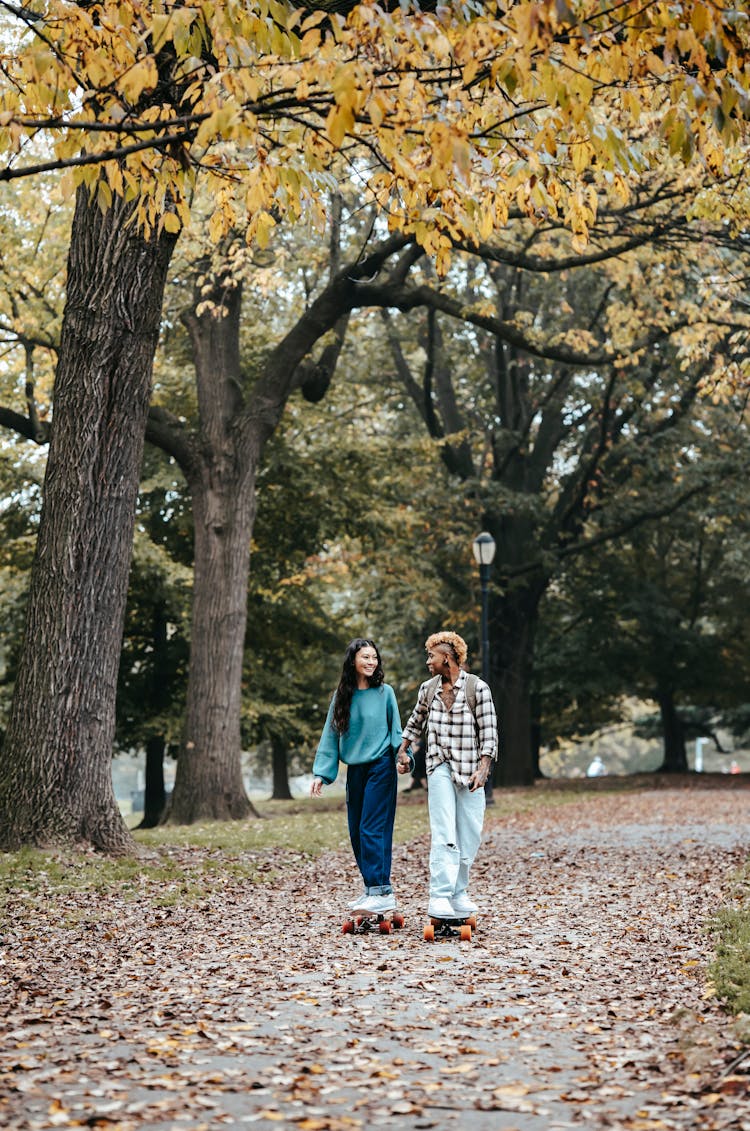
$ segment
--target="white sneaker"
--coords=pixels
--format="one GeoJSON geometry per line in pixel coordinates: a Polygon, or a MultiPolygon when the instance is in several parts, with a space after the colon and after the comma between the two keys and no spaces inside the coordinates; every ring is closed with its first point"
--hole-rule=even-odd
{"type": "Polygon", "coordinates": [[[397,907],[394,893],[389,893],[384,895],[375,895],[369,896],[365,895],[356,905],[352,910],[376,914],[384,914],[393,910],[397,907]]]}
{"type": "Polygon", "coordinates": [[[451,898],[451,903],[456,917],[464,917],[476,914],[478,910],[478,907],[465,893],[451,898]]]}
{"type": "Polygon", "coordinates": [[[357,908],[361,901],[367,898],[367,894],[364,890],[355,898],[347,902],[347,906],[349,909],[353,909],[357,908]]]}
{"type": "Polygon", "coordinates": [[[452,903],[447,897],[432,897],[429,902],[427,916],[438,919],[452,919],[456,917],[452,903]]]}

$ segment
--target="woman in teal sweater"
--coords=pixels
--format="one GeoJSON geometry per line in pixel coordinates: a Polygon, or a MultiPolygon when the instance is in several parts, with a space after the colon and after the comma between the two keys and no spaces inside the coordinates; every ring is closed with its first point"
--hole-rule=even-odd
{"type": "Polygon", "coordinates": [[[384,682],[384,672],[379,652],[373,640],[357,638],[347,646],[339,684],[330,706],[313,765],[312,796],[320,795],[324,784],[330,784],[336,779],[340,761],[347,765],[346,795],[349,833],[355,857],[363,879],[364,892],[349,904],[355,910],[384,914],[397,906],[390,879],[393,828],[396,808],[397,778],[395,755],[401,741],[401,727],[398,706],[393,688],[384,682]]]}

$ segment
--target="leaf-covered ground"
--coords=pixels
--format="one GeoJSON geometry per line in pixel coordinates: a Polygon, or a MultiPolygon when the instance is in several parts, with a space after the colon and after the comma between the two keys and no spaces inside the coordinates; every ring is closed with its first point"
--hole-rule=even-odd
{"type": "MultiPolygon", "coordinates": [[[[97,1127],[127,1131],[245,1126],[340,1130],[393,1125],[414,1128],[457,1126],[494,1131],[596,1128],[632,1131],[750,1129],[749,1066],[738,1038],[706,984],[712,944],[705,925],[728,890],[732,871],[746,859],[750,813],[748,789],[665,790],[593,795],[570,804],[510,815],[488,811],[486,834],[475,869],[473,892],[482,909],[475,940],[424,943],[427,839],[396,848],[394,874],[407,926],[394,935],[343,936],[344,901],[359,888],[348,852],[311,859],[275,848],[255,864],[273,870],[271,880],[252,884],[237,871],[213,867],[206,895],[175,902],[120,887],[48,897],[20,889],[8,899],[0,968],[0,1125],[10,1128],[97,1127]]],[[[189,870],[199,849],[169,849],[189,870]]]]}

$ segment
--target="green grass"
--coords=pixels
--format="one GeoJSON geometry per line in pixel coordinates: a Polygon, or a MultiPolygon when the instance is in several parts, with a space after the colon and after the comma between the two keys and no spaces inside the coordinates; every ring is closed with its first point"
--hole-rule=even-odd
{"type": "MultiPolygon", "coordinates": [[[[163,826],[148,830],[133,830],[133,836],[138,844],[146,847],[177,846],[210,849],[227,853],[258,852],[279,848],[309,856],[316,856],[329,851],[348,850],[349,844],[345,804],[343,797],[279,802],[266,801],[253,803],[261,818],[238,822],[206,822],[185,826],[163,826]]],[[[407,843],[429,829],[426,804],[406,804],[398,806],[394,836],[395,843],[407,843]]]]}
{"type": "Polygon", "coordinates": [[[731,1014],[750,1014],[750,865],[746,865],[737,875],[730,894],[730,900],[716,915],[711,926],[714,939],[715,957],[709,972],[716,994],[731,1014]]]}
{"type": "MultiPolygon", "coordinates": [[[[137,856],[112,858],[74,849],[25,849],[12,853],[0,853],[0,903],[22,901],[27,909],[48,907],[51,896],[107,893],[127,902],[143,899],[157,907],[197,901],[221,884],[269,882],[283,869],[293,868],[300,860],[329,852],[350,852],[344,795],[330,794],[318,799],[303,798],[285,802],[265,801],[254,803],[260,817],[240,822],[208,822],[185,826],[164,826],[149,830],[131,830],[139,851],[137,856]]],[[[539,807],[557,806],[582,799],[578,789],[545,790],[533,789],[497,790],[494,804],[488,811],[487,822],[539,807]]],[[[397,809],[394,842],[401,845],[429,835],[429,823],[425,794],[402,796],[397,809]]],[[[96,917],[96,898],[92,898],[87,912],[68,907],[62,923],[74,926],[80,914],[96,917]]]]}

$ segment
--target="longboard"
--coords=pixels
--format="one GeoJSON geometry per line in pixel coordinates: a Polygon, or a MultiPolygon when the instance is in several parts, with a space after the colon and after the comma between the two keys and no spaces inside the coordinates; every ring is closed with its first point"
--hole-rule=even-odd
{"type": "Polygon", "coordinates": [[[424,928],[423,934],[425,941],[434,941],[442,939],[457,938],[461,941],[471,941],[473,933],[477,927],[477,916],[473,914],[465,917],[449,918],[444,919],[435,917],[431,917],[429,922],[424,928]]]}
{"type": "Polygon", "coordinates": [[[389,934],[393,930],[399,930],[404,927],[404,914],[396,909],[386,914],[362,911],[354,911],[351,916],[342,925],[342,933],[349,934],[376,932],[383,934],[389,934]]]}

